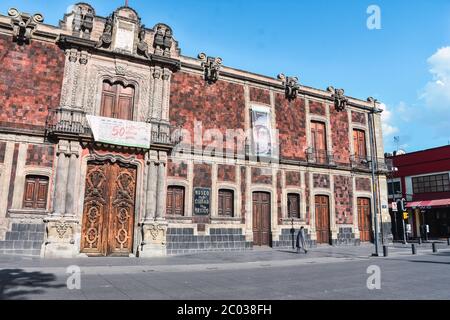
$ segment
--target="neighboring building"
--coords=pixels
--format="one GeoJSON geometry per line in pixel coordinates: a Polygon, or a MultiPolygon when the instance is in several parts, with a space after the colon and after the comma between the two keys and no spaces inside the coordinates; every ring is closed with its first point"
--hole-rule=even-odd
{"type": "Polygon", "coordinates": [[[374,204],[369,158],[376,166],[379,229],[385,233],[390,230],[379,104],[375,100],[364,101],[344,96],[343,90],[321,90],[299,85],[296,78],[281,75],[276,79],[223,66],[221,59],[200,54],[198,59],[182,56],[170,26],[159,24],[145,29],[136,11],[128,7],[120,7],[107,18],[98,16],[90,5],[81,3],[56,26],[43,24],[41,15],[32,16],[13,10],[0,18],[0,238],[0,250],[6,253],[39,254],[46,257],[72,257],[79,254],[96,255],[130,255],[147,256],[185,253],[203,250],[243,250],[258,246],[291,247],[291,228],[305,226],[310,244],[357,244],[373,239],[372,209],[374,204]],[[371,143],[372,122],[375,142],[371,143]]]}
{"type": "MultiPolygon", "coordinates": [[[[405,224],[411,224],[411,237],[426,237],[422,226],[429,225],[429,238],[446,238],[450,236],[450,145],[441,147],[388,157],[388,162],[399,170],[388,177],[389,202],[392,202],[395,194],[395,199],[399,199],[403,198],[407,201],[408,219],[405,224]]],[[[394,214],[391,209],[393,232],[395,239],[403,239],[403,226],[401,213],[394,214]]]]}

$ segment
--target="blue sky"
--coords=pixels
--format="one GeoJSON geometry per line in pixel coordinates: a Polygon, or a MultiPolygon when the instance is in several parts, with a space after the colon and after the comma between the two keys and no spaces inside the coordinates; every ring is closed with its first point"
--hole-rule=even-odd
{"type": "MultiPolygon", "coordinates": [[[[131,6],[140,13],[143,23],[150,28],[158,22],[168,23],[172,28],[184,55],[195,56],[200,52],[222,57],[225,65],[274,77],[280,73],[299,77],[302,84],[324,89],[330,85],[345,89],[346,94],[363,99],[373,96],[385,104],[386,111],[383,116],[385,150],[390,152],[397,148],[393,136],[400,137],[399,147],[412,151],[450,144],[450,0],[335,0],[171,0],[157,1],[129,0],[131,6]],[[381,30],[369,30],[366,25],[368,5],[377,4],[381,10],[381,30]]],[[[63,0],[1,0],[0,12],[5,15],[9,7],[16,7],[22,11],[43,13],[47,24],[57,24],[67,9],[75,1],[63,0]]],[[[106,16],[119,6],[124,5],[124,0],[90,0],[98,15],[106,16]]]]}

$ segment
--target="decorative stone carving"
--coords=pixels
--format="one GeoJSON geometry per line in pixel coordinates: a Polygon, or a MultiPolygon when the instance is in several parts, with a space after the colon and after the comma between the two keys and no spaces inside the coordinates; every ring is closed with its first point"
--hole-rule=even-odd
{"type": "Polygon", "coordinates": [[[93,22],[95,13],[93,9],[89,4],[80,3],[75,6],[74,11],[74,16],[72,26],[73,34],[78,36],[80,35],[84,38],[89,40],[93,29],[93,22]]]}
{"type": "Polygon", "coordinates": [[[142,239],[141,246],[141,250],[139,253],[139,257],[145,257],[166,256],[166,236],[168,224],[164,221],[149,221],[145,221],[141,223],[142,239]]]}
{"type": "Polygon", "coordinates": [[[291,101],[292,100],[296,99],[300,90],[300,86],[298,82],[299,81],[298,77],[287,77],[283,74],[278,74],[278,79],[282,81],[284,86],[285,86],[285,95],[287,99],[291,101]]]}
{"type": "Polygon", "coordinates": [[[103,33],[101,36],[99,41],[96,46],[98,48],[102,47],[109,48],[112,42],[113,19],[113,17],[111,14],[107,19],[105,23],[105,25],[103,33]]]}
{"type": "Polygon", "coordinates": [[[171,28],[166,25],[162,24],[158,24],[156,28],[155,36],[154,41],[155,54],[165,56],[169,58],[171,54],[171,50],[173,42],[173,34],[171,28]]]}
{"type": "Polygon", "coordinates": [[[71,228],[70,224],[63,220],[55,223],[55,229],[59,237],[60,238],[62,239],[67,232],[69,228],[71,228]]]}
{"type": "Polygon", "coordinates": [[[150,59],[150,56],[148,50],[148,45],[145,41],[146,33],[145,25],[141,25],[139,32],[138,38],[139,40],[137,47],[137,50],[138,54],[145,56],[148,59],[150,59]]]}
{"type": "Polygon", "coordinates": [[[44,257],[49,258],[73,258],[77,256],[79,251],[79,247],[76,243],[76,235],[79,231],[79,223],[77,217],[61,217],[49,216],[44,219],[46,226],[46,239],[44,245],[44,257]]]}
{"type": "Polygon", "coordinates": [[[80,64],[85,65],[88,63],[89,55],[87,52],[81,52],[79,60],[80,64]]]}
{"type": "Polygon", "coordinates": [[[342,89],[336,89],[331,86],[327,88],[327,92],[328,91],[332,93],[332,96],[331,96],[334,101],[335,109],[339,112],[345,110],[345,107],[346,109],[348,103],[348,99],[344,94],[344,90],[342,89]]]}
{"type": "Polygon", "coordinates": [[[12,8],[8,10],[8,14],[11,18],[11,25],[13,28],[13,33],[14,41],[20,44],[29,44],[33,33],[36,28],[38,23],[42,23],[44,20],[42,14],[38,13],[32,16],[27,13],[20,13],[16,8],[12,8]]]}
{"type": "Polygon", "coordinates": [[[204,77],[206,81],[210,84],[217,82],[219,78],[222,65],[222,59],[219,57],[210,57],[205,54],[206,53],[201,53],[197,56],[202,62],[202,66],[204,70],[204,77]]]}

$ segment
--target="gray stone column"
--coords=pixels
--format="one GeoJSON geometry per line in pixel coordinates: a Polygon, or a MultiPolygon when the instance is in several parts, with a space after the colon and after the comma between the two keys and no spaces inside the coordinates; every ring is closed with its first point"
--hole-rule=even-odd
{"type": "Polygon", "coordinates": [[[65,213],[66,205],[66,191],[68,176],[68,159],[64,151],[60,151],[58,155],[58,159],[57,166],[55,182],[54,207],[53,209],[54,213],[60,215],[65,213]]]}
{"type": "Polygon", "coordinates": [[[157,200],[156,219],[163,219],[165,213],[166,207],[166,165],[164,162],[160,162],[157,169],[158,169],[157,193],[157,200]]]}
{"type": "Polygon", "coordinates": [[[75,184],[76,179],[78,163],[78,155],[74,153],[73,152],[70,156],[68,173],[67,186],[67,190],[65,202],[66,203],[65,208],[66,213],[74,215],[75,213],[75,200],[76,182],[75,184]]]}
{"type": "Polygon", "coordinates": [[[146,220],[155,219],[156,215],[157,203],[157,190],[158,174],[157,167],[155,161],[148,161],[147,185],[146,198],[146,211],[145,218],[146,220]]]}

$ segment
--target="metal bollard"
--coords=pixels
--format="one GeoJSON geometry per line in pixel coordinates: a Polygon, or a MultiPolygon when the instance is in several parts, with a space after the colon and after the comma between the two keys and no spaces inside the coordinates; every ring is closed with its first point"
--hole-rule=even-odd
{"type": "Polygon", "coordinates": [[[412,250],[412,254],[415,255],[417,254],[416,248],[415,244],[412,244],[411,246],[412,250]]]}
{"type": "Polygon", "coordinates": [[[450,246],[450,238],[447,238],[447,245],[450,246]]]}
{"type": "Polygon", "coordinates": [[[418,242],[419,245],[423,244],[422,243],[422,239],[423,238],[419,237],[418,242]]]}
{"type": "Polygon", "coordinates": [[[433,253],[437,253],[437,247],[435,241],[434,243],[433,241],[432,246],[433,253]]]}
{"type": "Polygon", "coordinates": [[[388,256],[388,248],[385,244],[383,247],[383,256],[386,257],[388,256]]]}

